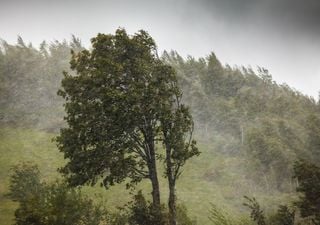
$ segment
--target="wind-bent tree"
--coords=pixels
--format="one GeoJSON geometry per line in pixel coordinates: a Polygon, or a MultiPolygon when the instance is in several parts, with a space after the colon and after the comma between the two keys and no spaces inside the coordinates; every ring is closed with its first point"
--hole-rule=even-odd
{"type": "MultiPolygon", "coordinates": [[[[169,178],[170,188],[173,194],[171,198],[171,206],[175,207],[175,197],[174,193],[175,181],[180,173],[180,169],[188,158],[198,153],[192,138],[192,120],[187,108],[180,104],[181,94],[177,84],[176,74],[172,67],[165,64],[158,58],[155,42],[145,31],[141,31],[129,37],[124,29],[118,29],[115,35],[98,34],[98,36],[92,39],[92,51],[85,50],[72,55],[71,69],[75,71],[76,75],[66,73],[62,82],[62,89],[57,93],[65,99],[66,120],[68,127],[61,130],[60,135],[57,139],[59,148],[70,161],[61,169],[72,185],[94,184],[100,180],[106,188],[115,183],[119,183],[128,178],[132,181],[128,184],[134,184],[146,178],[151,180],[153,205],[160,208],[160,193],[156,163],[160,153],[156,146],[156,142],[163,142],[166,149],[166,174],[169,178]],[[189,133],[190,139],[184,141],[189,133]]],[[[170,216],[175,217],[175,208],[170,207],[170,216]]]]}
{"type": "Polygon", "coordinates": [[[187,107],[181,104],[181,93],[177,90],[172,97],[172,100],[169,105],[164,105],[162,109],[162,116],[160,120],[161,124],[161,129],[163,137],[163,144],[165,148],[165,153],[166,157],[165,162],[166,173],[165,174],[167,178],[169,187],[169,198],[168,202],[169,212],[169,221],[171,225],[176,223],[176,195],[175,190],[176,182],[180,175],[182,171],[181,170],[182,167],[188,159],[196,155],[199,155],[199,152],[196,146],[196,142],[192,138],[193,127],[193,123],[191,115],[187,107]]]}

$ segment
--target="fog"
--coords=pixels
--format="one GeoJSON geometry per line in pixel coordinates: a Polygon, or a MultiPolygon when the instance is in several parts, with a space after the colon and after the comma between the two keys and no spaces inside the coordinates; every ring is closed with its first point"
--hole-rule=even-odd
{"type": "Polygon", "coordinates": [[[316,0],[307,0],[303,1],[291,0],[204,0],[197,1],[185,0],[171,1],[167,0],[157,1],[143,0],[131,1],[127,0],[107,1],[81,1],[17,0],[0,0],[0,38],[12,43],[16,43],[17,35],[21,35],[25,41],[32,42],[35,46],[45,39],[49,41],[69,39],[72,33],[81,38],[85,46],[89,46],[90,38],[99,33],[113,33],[116,28],[124,26],[131,34],[140,29],[145,29],[153,36],[157,43],[160,51],[174,49],[184,56],[191,55],[195,57],[203,57],[214,51],[223,63],[266,67],[278,83],[285,82],[305,94],[317,97],[319,89],[320,77],[320,65],[318,61],[320,54],[320,2],[316,0]]]}
{"type": "MultiPolygon", "coordinates": [[[[133,130],[134,139],[147,136],[135,132],[142,125],[136,124],[126,130],[117,126],[119,120],[109,114],[118,103],[113,96],[114,88],[125,90],[119,96],[129,93],[120,82],[121,88],[107,85],[103,76],[114,78],[105,73],[91,69],[97,65],[95,61],[77,82],[63,78],[62,70],[75,74],[70,68],[70,50],[77,52],[90,47],[90,39],[100,33],[114,33],[117,28],[123,27],[132,35],[140,29],[148,31],[155,40],[160,52],[174,50],[179,53],[163,54],[162,60],[174,68],[183,96],[183,103],[190,108],[194,123],[194,136],[201,154],[189,160],[183,169],[183,174],[178,184],[178,200],[190,210],[190,218],[196,218],[199,224],[209,224],[211,203],[229,211],[230,221],[249,221],[250,212],[244,208],[242,196],[257,196],[268,217],[274,215],[279,204],[296,207],[296,187],[304,182],[292,179],[297,160],[304,159],[320,168],[319,142],[320,138],[320,102],[306,96],[318,97],[320,78],[320,0],[159,0],[55,0],[0,0],[0,97],[0,201],[0,212],[6,212],[7,216],[0,216],[0,224],[7,224],[21,214],[14,212],[12,201],[2,196],[10,189],[10,168],[17,162],[29,160],[37,164],[48,181],[56,179],[57,169],[66,164],[69,157],[56,140],[57,135],[69,132],[68,127],[75,127],[74,137],[59,137],[71,143],[70,149],[77,148],[76,142],[98,141],[80,149],[76,169],[86,164],[106,166],[104,171],[109,171],[109,160],[102,162],[89,162],[90,155],[104,160],[104,150],[108,157],[121,138],[117,137],[114,143],[108,137],[125,136],[133,130]],[[90,105],[90,111],[88,105],[73,100],[74,96],[69,98],[68,85],[75,87],[90,105]],[[265,70],[254,71],[257,66],[267,68],[278,83],[286,83],[292,87],[275,84],[265,70]],[[90,89],[86,77],[98,78],[92,83],[102,88],[90,89]],[[221,65],[220,60],[224,64],[253,67],[253,69],[240,69],[221,65]],[[38,48],[43,39],[52,44],[45,44],[38,48]],[[187,56],[208,58],[195,60],[187,56]],[[88,160],[82,156],[88,151],[88,160]],[[71,35],[81,38],[81,43],[71,35]],[[110,91],[110,97],[104,97],[110,91]],[[187,59],[182,61],[180,55],[187,59]]],[[[127,207],[134,191],[126,192],[124,186],[118,185],[107,190],[97,187],[84,187],[84,193],[112,211],[118,207],[127,207]]],[[[148,60],[136,60],[129,54],[128,60],[117,62],[126,74],[135,76],[137,71],[147,71],[141,76],[149,75],[153,68],[148,60]]],[[[159,177],[165,174],[164,166],[167,160],[161,138],[154,138],[159,164],[159,177]]],[[[140,109],[148,109],[148,113],[140,112],[143,118],[153,112],[156,98],[143,102],[133,101],[125,104],[140,109]]],[[[141,89],[139,81],[127,87],[137,87],[137,94],[156,93],[149,90],[149,82],[144,82],[141,89]]],[[[167,199],[169,190],[166,181],[160,177],[161,198],[167,199]]],[[[164,118],[162,112],[155,113],[159,130],[151,131],[157,134],[162,132],[158,115],[164,118]]],[[[138,188],[149,194],[150,185],[143,181],[138,188]]],[[[168,124],[179,129],[174,117],[170,115],[168,124]]],[[[46,212],[62,212],[59,204],[55,210],[44,208],[46,212]]],[[[127,121],[131,125],[132,117],[123,116],[127,121]]],[[[128,159],[136,157],[128,151],[128,159]]],[[[130,110],[121,110],[131,115],[130,110]]],[[[131,80],[122,75],[124,81],[131,80]]],[[[123,99],[145,99],[128,97],[123,99]]],[[[94,170],[89,169],[85,176],[94,170]]]]}

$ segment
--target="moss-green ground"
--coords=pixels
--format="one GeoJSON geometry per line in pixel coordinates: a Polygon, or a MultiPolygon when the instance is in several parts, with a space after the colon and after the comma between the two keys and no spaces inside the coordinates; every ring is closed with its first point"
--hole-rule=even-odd
{"type": "MultiPolygon", "coordinates": [[[[268,193],[264,193],[253,188],[246,180],[241,178],[241,168],[245,161],[235,157],[229,156],[227,157],[216,153],[214,144],[206,143],[199,143],[199,148],[202,153],[199,157],[190,160],[186,165],[177,186],[179,203],[183,203],[187,208],[190,216],[197,219],[199,225],[210,224],[208,217],[208,212],[211,202],[240,214],[244,210],[242,206],[243,195],[255,196],[259,195],[259,199],[262,205],[275,205],[292,196],[273,192],[273,197],[268,193]]],[[[14,213],[17,204],[6,198],[5,194],[8,190],[10,171],[10,167],[21,161],[28,161],[36,163],[39,167],[43,178],[49,181],[55,179],[60,176],[57,171],[58,167],[64,164],[63,156],[57,149],[53,140],[54,134],[44,132],[25,129],[1,128],[0,131],[0,225],[9,225],[13,223],[14,213]]],[[[114,209],[118,206],[123,206],[130,198],[129,190],[125,190],[125,185],[121,184],[106,190],[100,187],[84,187],[83,192],[100,201],[104,201],[108,208],[114,209]]],[[[160,178],[161,186],[162,202],[166,202],[167,195],[166,182],[164,178],[160,178]]],[[[138,185],[137,189],[142,189],[147,196],[150,191],[150,186],[148,180],[138,185]]]]}

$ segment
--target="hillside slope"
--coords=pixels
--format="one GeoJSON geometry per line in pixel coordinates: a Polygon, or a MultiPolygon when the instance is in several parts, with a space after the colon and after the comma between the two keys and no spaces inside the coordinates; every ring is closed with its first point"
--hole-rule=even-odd
{"type": "MultiPolygon", "coordinates": [[[[241,213],[243,195],[256,196],[263,201],[265,206],[271,206],[288,198],[294,198],[295,183],[292,177],[292,165],[296,159],[303,158],[320,163],[319,145],[320,135],[320,106],[315,100],[298,92],[284,84],[280,85],[273,81],[267,70],[261,68],[256,72],[249,68],[233,68],[227,65],[222,65],[213,53],[206,58],[195,59],[191,57],[184,59],[174,52],[169,53],[164,52],[162,59],[176,69],[185,103],[190,106],[195,122],[195,131],[202,154],[188,163],[178,184],[178,193],[179,201],[185,204],[190,211],[192,217],[197,217],[200,224],[208,224],[208,209],[210,201],[241,213]]],[[[11,166],[20,161],[32,161],[38,164],[46,179],[55,179],[58,175],[56,169],[63,164],[64,160],[52,141],[63,124],[63,101],[55,95],[59,88],[63,70],[68,70],[69,53],[71,49],[78,51],[82,49],[81,44],[75,37],[71,42],[43,44],[37,49],[27,45],[20,38],[17,45],[11,45],[4,43],[0,55],[0,141],[0,224],[8,224],[13,215],[15,205],[3,196],[8,188],[9,170],[11,166]]],[[[84,188],[85,192],[100,200],[103,199],[110,208],[123,205],[130,198],[127,190],[121,184],[106,191],[98,187],[84,188]]],[[[147,194],[149,183],[143,183],[136,188],[144,189],[147,194]]],[[[163,196],[165,200],[167,191],[162,179],[163,196]]]]}

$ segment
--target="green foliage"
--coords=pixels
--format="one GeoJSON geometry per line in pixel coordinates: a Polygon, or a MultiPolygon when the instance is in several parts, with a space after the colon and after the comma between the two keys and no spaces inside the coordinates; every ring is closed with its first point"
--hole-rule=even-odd
{"type": "MultiPolygon", "coordinates": [[[[10,167],[20,161],[32,161],[38,165],[42,175],[49,184],[60,176],[57,172],[57,168],[63,166],[65,163],[63,156],[55,147],[55,143],[51,142],[53,134],[34,130],[18,129],[6,129],[2,128],[0,131],[0,191],[0,224],[13,224],[14,212],[18,205],[2,195],[8,190],[9,182],[9,175],[10,167]]],[[[215,196],[218,191],[218,185],[211,182],[205,182],[201,176],[211,165],[215,165],[217,161],[222,160],[221,156],[213,156],[211,150],[211,146],[200,144],[198,148],[202,149],[203,155],[193,159],[185,165],[183,174],[178,183],[178,197],[188,208],[188,214],[192,219],[196,217],[200,224],[207,224],[208,222],[205,204],[199,204],[202,202],[206,202],[209,196],[215,196]]],[[[99,202],[103,200],[106,206],[111,212],[122,206],[132,199],[124,185],[117,185],[106,191],[98,185],[94,187],[87,187],[81,188],[83,194],[87,195],[92,199],[99,202]]],[[[167,199],[168,193],[165,179],[161,178],[160,182],[163,202],[167,199]]],[[[145,194],[150,193],[150,184],[147,180],[138,184],[138,188],[143,190],[145,194]]],[[[179,201],[176,215],[179,217],[179,201]]],[[[159,164],[161,174],[165,172],[159,164]]],[[[222,199],[222,193],[216,197],[222,199]]]]}
{"type": "Polygon", "coordinates": [[[121,182],[129,176],[134,184],[144,178],[157,179],[153,173],[155,169],[155,141],[158,137],[160,128],[158,123],[162,105],[170,104],[171,96],[179,91],[175,83],[175,77],[172,68],[163,64],[156,57],[156,46],[151,37],[146,32],[141,31],[130,38],[123,29],[118,29],[115,35],[108,35],[100,34],[92,40],[93,48],[91,52],[85,50],[77,54],[73,54],[70,67],[77,72],[77,77],[66,73],[62,83],[62,89],[58,92],[66,101],[65,107],[67,115],[66,120],[69,128],[62,129],[60,135],[57,139],[59,148],[70,161],[61,171],[68,175],[69,181],[73,184],[95,183],[102,174],[109,174],[104,176],[103,183],[105,187],[121,182]]]}
{"type": "Polygon", "coordinates": [[[271,224],[278,225],[294,225],[294,218],[295,214],[294,210],[290,209],[288,206],[284,205],[280,205],[277,212],[270,220],[271,220],[271,224]]]}
{"type": "Polygon", "coordinates": [[[319,114],[310,114],[306,119],[307,135],[306,141],[307,149],[311,152],[308,154],[312,156],[307,159],[319,166],[320,156],[320,119],[319,114]]]}
{"type": "Polygon", "coordinates": [[[43,182],[40,182],[39,171],[37,167],[33,165],[23,163],[23,164],[13,167],[10,186],[10,190],[8,196],[14,201],[18,202],[19,206],[15,212],[15,224],[18,225],[67,225],[77,224],[98,225],[105,220],[106,213],[97,206],[95,206],[91,200],[86,198],[81,195],[80,191],[67,187],[64,183],[58,182],[49,185],[43,182]]]}
{"type": "MultiPolygon", "coordinates": [[[[285,205],[280,205],[276,213],[277,214],[271,214],[267,219],[259,204],[255,198],[250,198],[245,196],[246,201],[243,205],[247,207],[252,211],[250,215],[251,221],[246,218],[235,218],[229,213],[223,211],[213,204],[211,205],[209,218],[213,225],[240,225],[238,224],[247,225],[251,224],[264,225],[294,225],[295,211],[291,209],[285,205]]],[[[305,223],[300,224],[304,225],[305,223]]]]}
{"type": "Polygon", "coordinates": [[[127,215],[120,212],[114,212],[116,213],[111,213],[108,220],[110,225],[126,225],[128,224],[128,220],[127,215]]]}
{"type": "Polygon", "coordinates": [[[252,178],[253,182],[269,190],[292,191],[294,188],[290,181],[293,164],[296,158],[311,158],[316,155],[316,151],[309,152],[309,144],[305,142],[306,136],[313,137],[313,142],[316,147],[317,134],[315,125],[312,129],[306,122],[306,115],[312,114],[319,115],[319,108],[314,99],[303,95],[285,84],[280,85],[273,81],[268,69],[258,68],[257,73],[250,68],[223,66],[213,53],[207,58],[201,58],[197,60],[191,57],[184,59],[175,52],[165,53],[162,59],[176,69],[180,84],[184,94],[183,101],[189,105],[195,122],[195,132],[200,139],[209,140],[213,142],[223,138],[227,144],[220,147],[220,151],[228,156],[232,154],[240,158],[244,157],[248,161],[246,175],[252,178]]]}
{"type": "MultiPolygon", "coordinates": [[[[132,196],[132,201],[131,201],[115,213],[110,215],[108,221],[113,225],[168,225],[169,223],[168,213],[166,208],[163,204],[160,209],[160,210],[155,208],[153,204],[150,201],[146,200],[140,189],[136,195],[132,196]]],[[[177,223],[183,225],[197,225],[196,220],[192,220],[188,215],[187,208],[180,204],[177,208],[177,223]]]]}
{"type": "Polygon", "coordinates": [[[27,163],[23,163],[15,166],[11,168],[12,174],[10,178],[9,192],[8,197],[12,199],[14,201],[20,202],[27,201],[27,199],[31,196],[35,196],[40,192],[42,191],[42,186],[40,180],[40,172],[37,166],[27,163]]]}
{"type": "Polygon", "coordinates": [[[282,184],[286,181],[290,181],[292,176],[291,167],[291,162],[293,161],[294,155],[293,153],[289,151],[290,147],[286,141],[280,133],[281,126],[283,123],[276,121],[277,122],[266,120],[261,122],[258,127],[253,127],[249,129],[246,133],[245,137],[244,146],[248,156],[250,157],[251,161],[250,165],[248,169],[255,177],[255,180],[259,181],[263,184],[265,184],[268,189],[272,186],[276,187],[278,190],[282,190],[282,184]],[[258,173],[251,168],[257,168],[260,173],[258,173]]]}
{"type": "Polygon", "coordinates": [[[129,215],[128,217],[128,221],[129,225],[163,225],[167,224],[167,216],[164,212],[164,208],[163,207],[160,211],[159,209],[154,207],[154,205],[147,201],[144,196],[143,196],[141,191],[140,191],[135,195],[133,196],[133,200],[129,205],[127,210],[129,215]]]}
{"type": "MultiPolygon", "coordinates": [[[[199,138],[210,141],[222,137],[227,144],[216,150],[224,153],[240,155],[244,150],[250,152],[245,157],[254,162],[252,166],[257,174],[252,174],[249,167],[248,177],[259,178],[263,172],[269,184],[269,188],[278,188],[284,191],[292,190],[290,183],[285,177],[291,177],[290,173],[295,158],[303,158],[316,161],[317,157],[317,121],[307,115],[319,116],[319,108],[317,102],[312,98],[303,95],[285,84],[280,85],[274,82],[266,69],[261,68],[256,72],[250,68],[231,67],[220,63],[218,58],[212,53],[209,57],[197,59],[190,57],[184,59],[175,52],[165,53],[161,59],[177,71],[178,82],[183,93],[182,103],[189,105],[195,124],[195,133],[199,138]],[[251,155],[251,152],[259,152],[259,146],[248,149],[248,145],[243,146],[252,130],[260,126],[263,127],[266,121],[270,121],[276,133],[262,137],[266,143],[274,144],[274,148],[269,146],[267,153],[273,169],[266,169],[258,154],[251,155]],[[278,156],[287,158],[282,166],[278,162],[278,156]],[[283,123],[282,129],[278,123],[283,123]],[[229,143],[230,138],[234,141],[229,143]]],[[[62,119],[64,114],[62,104],[62,99],[56,95],[63,77],[60,72],[64,70],[71,74],[69,66],[70,51],[72,48],[75,53],[83,50],[81,43],[76,37],[69,42],[55,42],[48,44],[44,41],[38,49],[23,42],[22,38],[14,45],[3,42],[1,46],[0,63],[0,92],[2,97],[0,101],[0,125],[20,126],[45,129],[51,131],[56,131],[64,125],[62,119]]],[[[259,181],[258,183],[263,186],[266,182],[259,181]]],[[[258,129],[259,133],[265,131],[258,129]]]]}
{"type": "Polygon", "coordinates": [[[57,170],[58,167],[64,165],[63,155],[57,151],[54,143],[51,142],[53,135],[43,131],[42,132],[34,130],[26,129],[1,128],[0,131],[0,204],[0,224],[12,224],[13,222],[14,212],[18,204],[5,197],[5,193],[8,193],[10,182],[10,169],[19,162],[33,162],[37,164],[42,174],[48,181],[52,181],[56,179],[58,175],[57,170]]]}
{"type": "Polygon", "coordinates": [[[210,203],[209,215],[209,219],[213,225],[248,225],[253,224],[245,218],[237,218],[234,216],[226,212],[221,209],[216,205],[212,203],[210,203]]]}
{"type": "Polygon", "coordinates": [[[214,224],[212,225],[233,225],[233,221],[231,220],[230,216],[223,212],[215,205],[211,203],[211,207],[209,213],[210,214],[209,217],[210,221],[214,224]]]}
{"type": "MultiPolygon", "coordinates": [[[[186,202],[193,215],[198,215],[202,225],[208,223],[205,213],[206,206],[198,202],[204,202],[211,196],[229,206],[239,207],[241,201],[238,196],[253,192],[265,200],[264,205],[274,209],[276,202],[283,203],[284,199],[291,198],[295,185],[291,180],[292,166],[296,158],[301,158],[318,163],[319,118],[319,103],[284,84],[276,84],[266,69],[255,71],[250,68],[231,67],[227,65],[222,65],[214,54],[206,58],[197,59],[190,57],[185,59],[173,52],[163,54],[162,61],[175,68],[179,84],[183,94],[182,103],[188,105],[194,121],[194,131],[200,141],[202,155],[197,159],[193,159],[184,169],[186,176],[181,178],[179,186],[179,198],[186,202]],[[191,197],[190,190],[197,198],[191,197]]],[[[75,38],[69,42],[42,43],[40,48],[34,48],[20,38],[18,43],[12,46],[5,42],[1,45],[0,62],[0,126],[17,127],[8,132],[1,128],[0,165],[0,194],[4,193],[8,186],[8,168],[17,160],[35,160],[49,179],[54,179],[56,166],[61,166],[63,161],[48,140],[51,134],[35,131],[40,128],[49,131],[56,131],[65,124],[62,121],[63,114],[62,99],[56,93],[63,77],[60,71],[64,70],[71,74],[69,67],[70,49],[77,53],[82,49],[80,41],[75,38]],[[30,130],[20,129],[27,126],[30,130]]],[[[0,196],[0,223],[7,224],[15,208],[15,204],[0,196]]],[[[113,205],[122,204],[128,200],[123,190],[117,187],[105,194],[113,205]],[[117,195],[121,195],[118,202],[117,195]]],[[[142,184],[144,189],[148,184],[142,184]]]]}
{"type": "Polygon", "coordinates": [[[70,184],[75,186],[86,184],[94,185],[102,176],[102,185],[107,188],[117,183],[123,182],[126,178],[130,178],[130,185],[135,184],[146,178],[151,179],[153,203],[156,207],[160,207],[160,194],[156,163],[156,158],[164,158],[170,193],[169,198],[170,224],[175,225],[175,183],[181,173],[181,168],[189,158],[199,154],[196,143],[192,138],[193,124],[192,118],[187,107],[181,104],[181,95],[175,73],[172,67],[163,63],[157,56],[155,41],[143,30],[132,36],[128,35],[124,29],[117,29],[115,35],[98,34],[92,41],[92,51],[84,50],[72,56],[71,67],[76,73],[75,77],[65,72],[62,82],[62,89],[57,93],[65,99],[66,120],[68,127],[61,130],[60,135],[57,139],[59,149],[69,161],[60,171],[65,174],[70,184]],[[165,153],[162,157],[156,146],[157,141],[162,141],[165,148],[165,153]]]}
{"type": "Polygon", "coordinates": [[[188,215],[188,211],[185,205],[181,205],[181,204],[177,206],[177,223],[183,225],[196,225],[197,223],[197,221],[194,217],[193,219],[188,215]]]}
{"type": "Polygon", "coordinates": [[[297,161],[294,166],[294,175],[298,182],[297,192],[301,193],[300,199],[296,203],[301,213],[301,217],[312,217],[314,224],[320,224],[320,168],[314,164],[308,163],[304,161],[297,161]]]}
{"type": "Polygon", "coordinates": [[[266,221],[264,213],[264,211],[262,210],[260,205],[254,197],[250,198],[251,197],[244,196],[244,197],[246,201],[243,205],[247,207],[251,210],[250,216],[253,221],[257,223],[257,225],[266,225],[266,221]]]}

